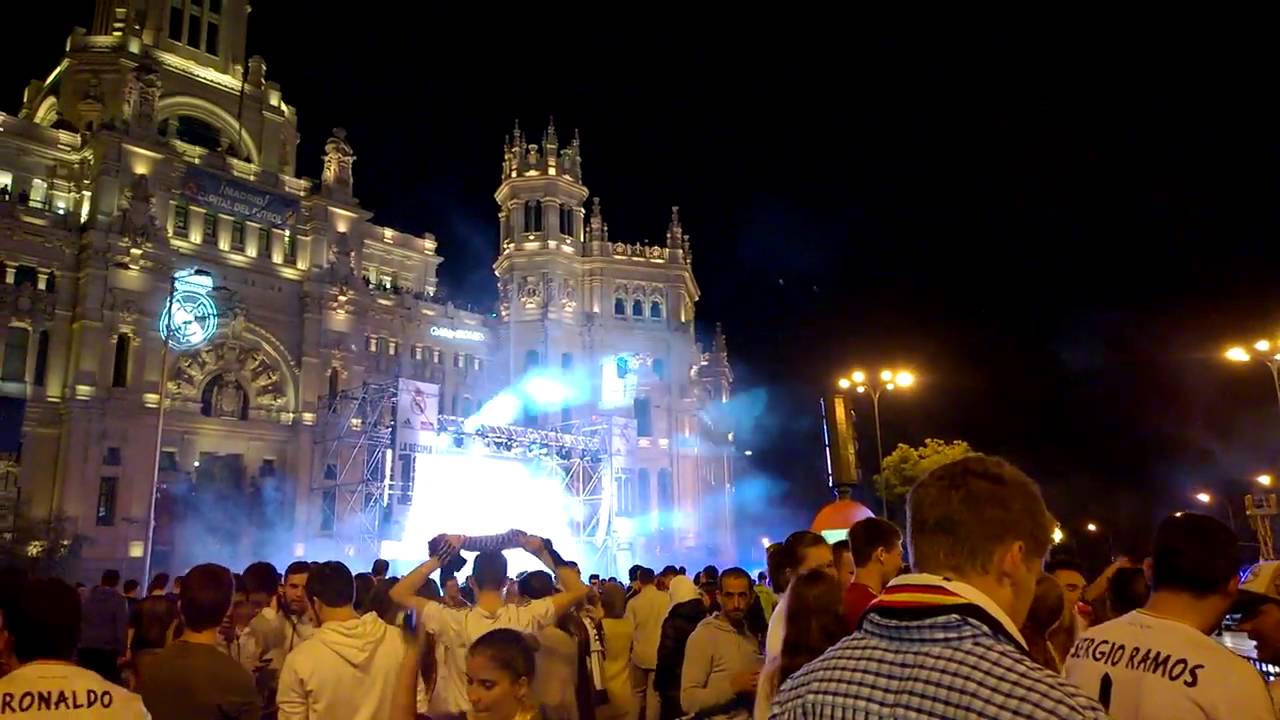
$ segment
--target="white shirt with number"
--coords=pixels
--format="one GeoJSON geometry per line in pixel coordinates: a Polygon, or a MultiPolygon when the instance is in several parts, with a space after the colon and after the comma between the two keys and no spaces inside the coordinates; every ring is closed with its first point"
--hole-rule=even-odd
{"type": "Polygon", "coordinates": [[[1100,702],[1115,720],[1199,720],[1275,720],[1274,708],[1264,680],[1249,663],[1195,628],[1139,609],[1087,631],[1074,644],[1066,659],[1065,672],[1068,679],[1100,702]]]}
{"type": "Polygon", "coordinates": [[[505,604],[495,614],[476,607],[455,610],[437,602],[426,602],[421,605],[421,613],[418,622],[424,625],[428,631],[435,633],[437,642],[444,646],[445,665],[441,667],[435,692],[430,702],[431,716],[451,715],[470,712],[471,708],[466,692],[465,673],[467,651],[471,644],[481,636],[493,629],[510,628],[531,635],[555,623],[557,617],[552,598],[543,598],[524,605],[505,604]]]}
{"type": "Polygon", "coordinates": [[[124,719],[137,720],[150,718],[140,696],[105,680],[95,672],[68,663],[48,662],[35,662],[23,666],[0,679],[0,717],[15,717],[48,720],[58,720],[78,718],[108,720],[124,719]]]}

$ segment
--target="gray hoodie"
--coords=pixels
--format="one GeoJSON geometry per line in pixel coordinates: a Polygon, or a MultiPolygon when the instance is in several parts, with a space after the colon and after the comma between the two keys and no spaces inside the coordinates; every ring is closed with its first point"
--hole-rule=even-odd
{"type": "Polygon", "coordinates": [[[280,720],[307,718],[314,720],[380,720],[389,716],[394,684],[406,647],[401,631],[382,622],[375,613],[370,613],[355,619],[326,623],[309,639],[299,645],[285,660],[278,691],[277,704],[280,720]]]}
{"type": "MultiPolygon", "coordinates": [[[[718,613],[702,620],[687,641],[681,677],[681,704],[686,714],[698,713],[729,704],[737,699],[731,688],[731,679],[740,673],[758,672],[764,663],[758,640],[744,629],[739,632],[722,614],[718,613]]],[[[734,717],[749,715],[752,697],[746,696],[734,711],[721,714],[734,717]]]]}

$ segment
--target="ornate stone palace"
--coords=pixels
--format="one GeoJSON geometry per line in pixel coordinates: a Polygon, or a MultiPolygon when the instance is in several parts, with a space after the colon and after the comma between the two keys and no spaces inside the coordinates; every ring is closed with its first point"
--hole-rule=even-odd
{"type": "Polygon", "coordinates": [[[176,571],[206,543],[243,543],[281,563],[280,542],[305,543],[333,531],[333,502],[317,469],[316,421],[337,391],[401,376],[440,384],[441,414],[468,416],[533,367],[589,368],[592,397],[553,414],[525,414],[522,423],[544,427],[570,421],[634,420],[636,438],[615,470],[617,515],[654,524],[634,542],[636,558],[669,555],[720,561],[731,558],[732,435],[716,411],[729,397],[732,375],[719,331],[707,353],[694,340],[694,305],[698,298],[689,239],[674,208],[663,244],[634,244],[610,238],[598,198],[589,204],[579,140],[562,143],[553,126],[534,144],[517,128],[506,144],[498,190],[497,314],[488,317],[437,301],[437,240],[378,225],[354,196],[352,140],[336,129],[325,146],[319,183],[299,176],[297,116],[259,57],[245,57],[247,0],[99,0],[91,30],[73,29],[64,58],[43,81],[31,81],[17,115],[0,114],[0,335],[4,350],[0,387],[9,421],[22,409],[21,434],[10,432],[0,469],[0,532],[23,543],[57,525],[54,537],[81,539],[74,573],[88,579],[104,567],[120,567],[128,578],[142,572],[153,476],[159,476],[154,568],[176,571]],[[190,315],[180,338],[160,336],[167,297],[191,297],[170,307],[190,315]],[[187,516],[199,516],[205,536],[175,536],[173,529],[187,516]],[[619,391],[609,373],[622,358],[630,385],[619,391]],[[247,531],[262,531],[260,541],[238,539],[247,531]],[[163,432],[157,437],[161,398],[165,403],[163,432]],[[207,301],[218,322],[198,310],[207,301]]]}

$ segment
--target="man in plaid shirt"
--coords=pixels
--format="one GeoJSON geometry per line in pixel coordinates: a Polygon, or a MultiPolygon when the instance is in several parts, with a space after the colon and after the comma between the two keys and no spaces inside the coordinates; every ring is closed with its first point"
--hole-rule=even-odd
{"type": "Polygon", "coordinates": [[[935,719],[981,718],[985,720],[1107,718],[1100,704],[1064,679],[1043,669],[1029,658],[1019,628],[1029,611],[1041,565],[1051,543],[1052,522],[1036,484],[1016,468],[999,458],[971,455],[936,469],[913,488],[908,499],[907,535],[915,573],[894,579],[864,614],[860,629],[794,674],[777,693],[770,720],[825,720],[897,718],[935,719]]]}

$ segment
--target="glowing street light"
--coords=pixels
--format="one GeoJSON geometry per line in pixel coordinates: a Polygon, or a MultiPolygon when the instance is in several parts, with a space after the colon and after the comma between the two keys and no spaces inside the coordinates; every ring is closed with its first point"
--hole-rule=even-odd
{"type": "Polygon", "coordinates": [[[1256,360],[1267,366],[1271,371],[1273,378],[1273,383],[1277,396],[1278,403],[1280,403],[1280,352],[1271,353],[1279,348],[1280,343],[1274,343],[1265,339],[1259,339],[1253,343],[1253,347],[1259,354],[1255,356],[1242,346],[1232,346],[1224,352],[1224,357],[1231,362],[1240,363],[1245,363],[1256,360]]]}
{"type": "Polygon", "coordinates": [[[1051,535],[1053,544],[1057,545],[1061,543],[1065,539],[1065,534],[1060,525],[1054,528],[1051,535]]]}
{"type": "MultiPolygon", "coordinates": [[[[867,373],[861,370],[854,370],[848,378],[842,377],[836,383],[841,390],[847,390],[852,386],[856,393],[863,395],[870,395],[873,403],[873,412],[876,435],[876,443],[878,463],[877,468],[880,472],[883,468],[883,455],[879,413],[879,398],[882,392],[908,388],[914,385],[915,377],[910,371],[902,370],[897,371],[885,368],[879,372],[879,383],[870,382],[867,373]]],[[[888,516],[887,495],[882,490],[882,514],[888,516]]]]}
{"type": "Polygon", "coordinates": [[[1194,495],[1194,497],[1196,500],[1203,504],[1210,504],[1212,500],[1212,496],[1206,492],[1200,492],[1194,495]]]}
{"type": "Polygon", "coordinates": [[[768,537],[762,537],[761,539],[761,543],[762,547],[768,548],[768,547],[771,543],[768,537]]]}
{"type": "Polygon", "coordinates": [[[1090,522],[1086,525],[1086,529],[1090,532],[1093,533],[1098,531],[1098,527],[1094,522],[1090,522]]]}
{"type": "Polygon", "coordinates": [[[753,455],[753,451],[751,450],[745,450],[743,454],[746,456],[751,456],[753,455]]]}
{"type": "Polygon", "coordinates": [[[1271,475],[1266,474],[1262,474],[1255,477],[1256,482],[1266,487],[1270,487],[1273,483],[1273,479],[1271,475]]]}

